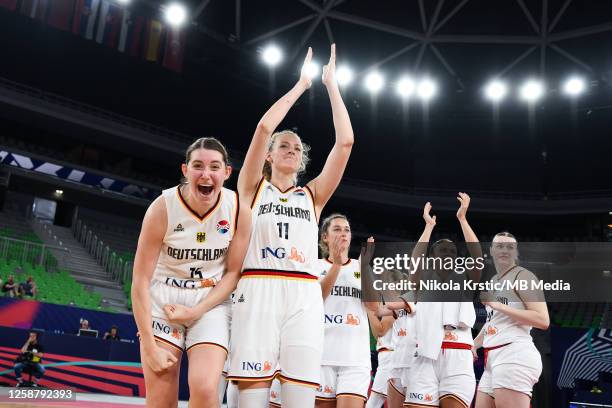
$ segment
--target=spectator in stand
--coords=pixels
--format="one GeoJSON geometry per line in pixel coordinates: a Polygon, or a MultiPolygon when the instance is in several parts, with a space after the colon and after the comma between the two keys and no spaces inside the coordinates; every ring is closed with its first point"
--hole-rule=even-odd
{"type": "Polygon", "coordinates": [[[29,276],[27,280],[19,285],[19,294],[21,298],[25,297],[26,296],[31,297],[35,297],[37,293],[37,289],[36,284],[32,277],[33,276],[29,276]]]}
{"type": "Polygon", "coordinates": [[[7,280],[2,286],[2,292],[6,294],[7,296],[12,297],[16,297],[18,294],[18,285],[15,283],[13,275],[9,275],[8,279],[7,280]]]}
{"type": "Polygon", "coordinates": [[[110,330],[110,332],[106,332],[104,335],[104,340],[121,340],[120,336],[118,334],[118,327],[114,325],[113,325],[110,330]]]}
{"type": "Polygon", "coordinates": [[[78,332],[77,330],[77,335],[79,335],[79,331],[82,330],[91,330],[88,320],[81,318],[80,322],[80,326],[78,332]]]}
{"type": "Polygon", "coordinates": [[[32,386],[36,387],[38,386],[38,382],[45,372],[45,369],[41,363],[44,351],[44,346],[38,341],[39,333],[34,331],[30,331],[28,339],[21,349],[21,354],[17,359],[14,369],[17,382],[17,387],[23,386],[24,382],[22,376],[22,371],[31,372],[33,375],[32,386]]]}

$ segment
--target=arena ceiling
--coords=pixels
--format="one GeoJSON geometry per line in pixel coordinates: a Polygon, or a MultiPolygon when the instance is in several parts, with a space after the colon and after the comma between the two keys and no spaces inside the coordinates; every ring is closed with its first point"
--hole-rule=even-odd
{"type": "MultiPolygon", "coordinates": [[[[498,180],[513,181],[502,188],[508,191],[521,190],[521,180],[531,185],[523,190],[545,189],[562,190],[612,188],[607,176],[612,170],[609,112],[612,108],[612,48],[612,2],[605,0],[511,0],[187,0],[190,20],[184,72],[177,74],[68,33],[46,27],[17,13],[0,12],[0,50],[3,54],[0,76],[194,136],[216,135],[234,150],[245,151],[258,118],[297,78],[306,46],[312,46],[318,62],[327,61],[330,41],[337,44],[339,64],[348,63],[358,75],[375,68],[385,75],[389,86],[374,99],[363,89],[359,75],[343,92],[358,140],[347,173],[350,177],[409,187],[436,187],[465,180],[485,190],[498,189],[498,180]],[[482,86],[493,77],[505,78],[513,86],[530,77],[545,79],[547,95],[531,109],[512,97],[495,112],[482,96],[482,86]],[[426,75],[438,82],[439,94],[425,109],[418,103],[403,104],[390,85],[403,73],[418,76],[426,75]],[[572,103],[560,93],[560,83],[573,73],[587,78],[587,93],[572,103]],[[284,49],[286,60],[272,72],[260,61],[261,49],[272,42],[284,49]],[[381,166],[364,165],[375,160],[381,166]]],[[[313,169],[321,166],[333,139],[333,126],[325,89],[317,82],[290,113],[282,126],[295,128],[314,148],[313,169]]],[[[163,2],[156,0],[134,0],[131,6],[157,12],[163,2]]],[[[92,138],[89,142],[104,145],[104,138],[92,138]]]]}

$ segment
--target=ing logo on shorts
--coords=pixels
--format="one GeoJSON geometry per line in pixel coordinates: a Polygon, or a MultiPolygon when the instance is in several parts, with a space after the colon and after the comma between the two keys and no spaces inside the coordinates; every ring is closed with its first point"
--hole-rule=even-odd
{"type": "Polygon", "coordinates": [[[405,337],[407,334],[406,330],[402,328],[402,329],[399,330],[397,334],[400,337],[405,337]]]}
{"type": "Polygon", "coordinates": [[[271,370],[272,366],[270,362],[268,361],[264,361],[263,363],[259,362],[251,362],[243,361],[242,364],[242,370],[249,371],[266,372],[271,370]]]}
{"type": "Polygon", "coordinates": [[[323,390],[323,393],[328,394],[333,394],[334,392],[333,388],[332,388],[329,386],[325,386],[323,390]]]}
{"type": "Polygon", "coordinates": [[[176,328],[172,330],[171,336],[176,339],[179,340],[181,339],[181,332],[177,329],[176,328]]]}
{"type": "Polygon", "coordinates": [[[413,393],[411,392],[408,398],[431,402],[433,399],[432,395],[427,393],[424,394],[420,393],[413,393]]]}
{"type": "Polygon", "coordinates": [[[276,399],[278,396],[276,392],[272,390],[271,391],[270,396],[272,397],[270,398],[276,399]]]}

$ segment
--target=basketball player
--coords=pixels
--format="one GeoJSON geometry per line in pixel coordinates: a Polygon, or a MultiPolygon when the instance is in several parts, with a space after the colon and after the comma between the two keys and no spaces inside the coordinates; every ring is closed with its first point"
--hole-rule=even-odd
{"type": "MultiPolygon", "coordinates": [[[[322,210],[340,182],[353,146],[353,133],[349,116],[340,94],[335,75],[335,45],[331,45],[330,62],[323,69],[322,83],[326,86],[331,103],[336,136],[336,141],[319,176],[307,183],[304,188],[295,186],[298,173],[304,170],[307,159],[301,139],[292,130],[273,133],[293,105],[312,83],[304,68],[296,85],[267,111],[258,124],[238,179],[238,189],[242,199],[251,204],[253,215],[253,231],[244,264],[242,276],[236,291],[237,300],[233,313],[232,328],[231,361],[228,379],[239,382],[239,408],[263,408],[268,406],[270,382],[278,376],[281,381],[283,408],[312,407],[318,387],[323,339],[323,304],[320,285],[317,281],[317,222],[322,210]]],[[[313,56],[310,48],[303,64],[308,66],[313,56]]]]}
{"type": "Polygon", "coordinates": [[[393,347],[394,349],[390,363],[390,370],[387,388],[387,406],[390,408],[401,408],[407,396],[407,389],[411,379],[411,369],[413,365],[414,355],[416,349],[415,310],[415,305],[411,303],[404,303],[403,308],[395,310],[392,313],[396,318],[392,328],[393,332],[393,347]]]}
{"type": "MultiPolygon", "coordinates": [[[[427,406],[439,406],[443,408],[469,408],[474,396],[475,378],[473,367],[472,341],[471,328],[475,322],[475,312],[469,291],[464,302],[439,302],[440,294],[418,290],[416,295],[418,300],[415,324],[417,348],[410,369],[410,378],[406,378],[406,370],[403,378],[408,382],[404,406],[412,408],[427,406]]],[[[434,263],[434,268],[419,268],[413,276],[416,282],[435,279],[439,282],[462,281],[467,278],[479,281],[482,268],[472,267],[462,274],[457,274],[452,270],[447,270],[434,263]]],[[[470,226],[466,217],[470,202],[470,196],[460,192],[457,198],[460,204],[457,214],[471,257],[483,259],[476,235],[470,226]]],[[[431,203],[426,203],[423,214],[425,228],[412,254],[413,259],[425,252],[436,222],[436,217],[430,215],[431,203]]],[[[429,253],[429,258],[453,259],[457,257],[457,248],[451,240],[440,240],[433,244],[429,253]]],[[[395,302],[387,306],[394,307],[395,302]]]]}
{"type": "MultiPolygon", "coordinates": [[[[529,408],[533,387],[537,382],[542,370],[542,363],[540,354],[533,343],[530,331],[533,326],[545,331],[549,325],[548,311],[542,291],[501,290],[493,293],[492,300],[483,300],[487,310],[487,321],[474,341],[474,350],[484,346],[485,352],[485,370],[480,380],[476,400],[476,408],[529,408]]],[[[533,273],[517,264],[518,256],[517,241],[513,235],[507,232],[501,232],[494,237],[490,251],[497,274],[492,278],[492,282],[513,282],[519,280],[538,281],[533,273]]]]}
{"type": "Polygon", "coordinates": [[[181,354],[186,348],[189,360],[190,405],[213,407],[219,406],[217,390],[227,352],[229,337],[230,294],[236,286],[248,243],[251,219],[248,208],[239,211],[238,195],[222,186],[231,174],[226,150],[220,142],[213,138],[200,138],[188,148],[182,170],[185,182],[167,190],[151,204],[144,217],[134,264],[132,290],[133,311],[139,331],[141,360],[145,379],[147,406],[174,407],[178,404],[178,385],[181,354]]]}
{"type": "Polygon", "coordinates": [[[340,214],[331,214],[322,223],[319,243],[323,258],[319,260],[319,267],[322,272],[320,280],[325,309],[324,322],[325,331],[321,375],[321,385],[318,389],[316,407],[321,408],[362,408],[366,400],[371,376],[371,365],[369,343],[369,335],[366,310],[361,300],[361,268],[359,260],[348,258],[351,239],[351,230],[347,217],[340,214]]]}
{"type": "Polygon", "coordinates": [[[390,365],[394,352],[392,341],[393,332],[392,328],[395,320],[392,316],[386,316],[379,318],[373,310],[367,310],[371,333],[377,338],[376,348],[378,357],[378,364],[370,395],[366,404],[366,408],[380,408],[384,403],[387,397],[387,384],[389,379],[391,367],[390,365]]]}

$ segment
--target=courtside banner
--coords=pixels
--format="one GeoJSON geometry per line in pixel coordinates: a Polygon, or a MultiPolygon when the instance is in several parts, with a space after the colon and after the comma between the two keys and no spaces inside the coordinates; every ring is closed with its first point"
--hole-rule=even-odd
{"type": "Polygon", "coordinates": [[[401,242],[391,242],[364,244],[361,250],[362,299],[367,302],[388,302],[402,300],[424,302],[492,301],[555,302],[591,302],[595,303],[612,301],[612,242],[507,242],[455,243],[448,240],[441,240],[433,243],[401,242]]]}

